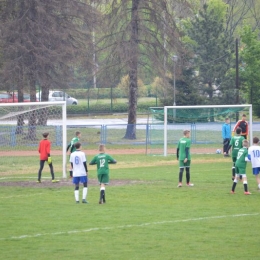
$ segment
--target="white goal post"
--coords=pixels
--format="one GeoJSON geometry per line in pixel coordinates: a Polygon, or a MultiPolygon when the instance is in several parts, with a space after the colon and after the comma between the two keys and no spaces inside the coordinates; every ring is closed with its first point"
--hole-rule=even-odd
{"type": "MultiPolygon", "coordinates": [[[[5,158],[2,158],[3,162],[8,165],[9,163],[9,169],[7,165],[1,174],[6,174],[6,178],[8,178],[12,175],[18,176],[17,167],[27,167],[25,166],[21,166],[22,163],[17,159],[17,165],[13,166],[15,172],[11,172],[13,163],[8,162],[9,158],[13,157],[14,152],[20,152],[21,156],[23,156],[23,151],[30,152],[35,155],[37,155],[38,142],[42,139],[42,133],[46,131],[50,131],[53,133],[51,137],[55,138],[55,146],[58,151],[62,149],[62,164],[58,167],[62,173],[62,177],[66,179],[66,157],[67,135],[67,128],[66,121],[67,117],[66,106],[66,101],[58,101],[56,102],[34,102],[12,103],[0,103],[0,144],[2,153],[7,154],[5,158]]],[[[28,169],[28,172],[35,174],[35,178],[37,178],[35,169],[32,170],[28,169]]],[[[52,157],[53,145],[52,143],[51,155],[52,157]]]]}
{"type": "Polygon", "coordinates": [[[178,109],[204,109],[204,108],[208,109],[225,108],[229,109],[242,108],[240,109],[246,108],[248,109],[249,117],[249,121],[248,119],[249,125],[249,137],[250,145],[252,145],[253,136],[252,125],[252,105],[250,104],[245,104],[241,105],[209,105],[189,106],[164,106],[164,156],[167,156],[167,144],[168,146],[167,138],[167,134],[168,116],[168,112],[169,110],[173,111],[173,116],[176,112],[177,114],[178,109]]]}

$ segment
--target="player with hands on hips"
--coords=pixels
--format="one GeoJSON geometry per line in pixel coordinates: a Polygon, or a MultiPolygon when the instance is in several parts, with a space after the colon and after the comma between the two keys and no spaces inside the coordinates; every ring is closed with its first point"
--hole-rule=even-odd
{"type": "Polygon", "coordinates": [[[86,156],[84,152],[80,150],[81,148],[81,143],[78,142],[74,144],[76,150],[71,154],[70,159],[71,167],[73,170],[73,183],[75,184],[75,188],[74,193],[76,203],[79,203],[79,183],[81,182],[83,185],[82,203],[88,203],[86,199],[87,198],[87,194],[88,188],[87,189],[88,177],[88,173],[86,156]]]}

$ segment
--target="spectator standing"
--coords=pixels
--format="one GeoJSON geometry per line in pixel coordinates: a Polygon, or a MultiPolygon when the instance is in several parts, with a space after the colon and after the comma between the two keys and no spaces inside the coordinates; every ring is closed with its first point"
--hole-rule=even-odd
{"type": "Polygon", "coordinates": [[[225,122],[222,126],[222,130],[223,146],[223,152],[224,156],[229,156],[228,150],[231,138],[231,131],[230,120],[231,119],[227,118],[226,117],[225,122]]]}

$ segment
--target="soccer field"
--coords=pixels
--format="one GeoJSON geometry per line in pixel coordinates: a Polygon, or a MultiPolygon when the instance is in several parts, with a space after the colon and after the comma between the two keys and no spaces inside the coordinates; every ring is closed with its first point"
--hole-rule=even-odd
{"type": "MultiPolygon", "coordinates": [[[[96,180],[96,170],[95,166],[89,166],[90,182],[88,188],[88,198],[89,204],[76,204],[74,200],[74,187],[70,181],[64,181],[59,184],[49,185],[49,171],[46,165],[42,175],[47,178],[42,184],[37,184],[34,179],[21,185],[22,181],[18,183],[16,179],[8,181],[0,179],[0,198],[1,210],[0,233],[0,259],[107,259],[161,259],[260,259],[258,234],[260,229],[260,215],[259,204],[260,194],[248,163],[247,170],[249,189],[252,195],[246,197],[243,192],[243,183],[238,183],[235,194],[230,194],[232,184],[231,177],[231,158],[225,158],[221,155],[196,155],[192,156],[191,180],[196,186],[178,188],[178,165],[174,156],[119,155],[113,156],[119,163],[110,166],[111,183],[106,189],[107,204],[98,205],[99,195],[99,187],[96,180]]],[[[80,198],[82,194],[82,185],[80,191],[80,198]]]]}

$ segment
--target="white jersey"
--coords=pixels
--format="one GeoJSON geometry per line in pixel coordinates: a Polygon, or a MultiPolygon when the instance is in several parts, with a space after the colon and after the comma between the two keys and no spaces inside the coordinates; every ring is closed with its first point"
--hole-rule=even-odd
{"type": "Polygon", "coordinates": [[[255,168],[260,167],[260,146],[258,145],[253,145],[248,148],[248,158],[250,159],[252,166],[252,168],[255,168]]]}
{"type": "Polygon", "coordinates": [[[70,158],[70,162],[74,163],[73,164],[73,177],[87,176],[86,175],[86,170],[83,163],[86,162],[86,156],[84,152],[77,150],[71,154],[70,158]]]}

